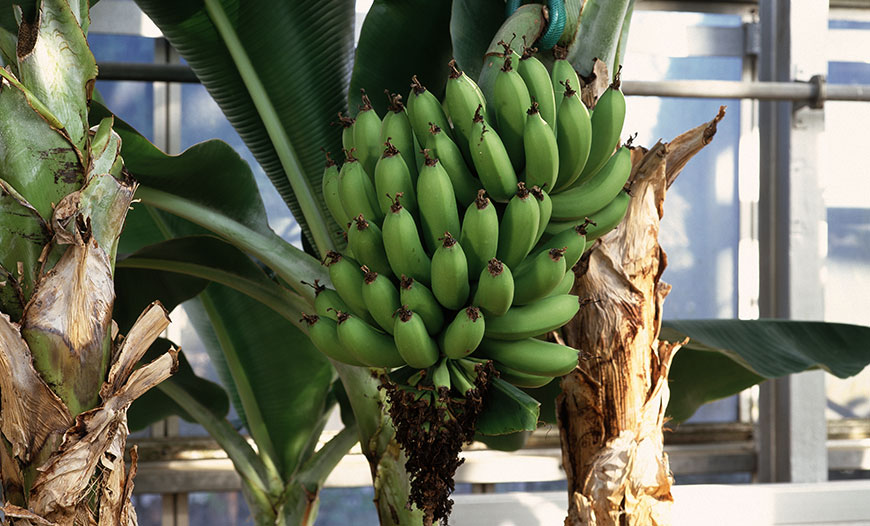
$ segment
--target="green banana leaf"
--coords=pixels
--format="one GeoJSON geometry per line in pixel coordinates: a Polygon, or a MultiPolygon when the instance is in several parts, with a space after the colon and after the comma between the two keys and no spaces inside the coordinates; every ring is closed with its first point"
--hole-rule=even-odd
{"type": "Polygon", "coordinates": [[[366,90],[376,111],[383,118],[387,108],[387,97],[382,95],[384,91],[401,94],[406,103],[412,75],[416,75],[422,84],[440,99],[443,95],[449,69],[447,64],[453,56],[449,30],[452,2],[423,0],[404,1],[390,0],[376,0],[372,5],[362,26],[348,94],[350,112],[353,116],[361,102],[360,88],[366,90]]]}
{"type": "MultiPolygon", "coordinates": [[[[229,409],[229,400],[226,392],[221,386],[196,375],[182,351],[179,355],[178,370],[165,382],[170,382],[182,388],[197,400],[217,417],[225,418],[229,409]]],[[[134,401],[128,413],[128,425],[131,431],[142,429],[162,419],[172,415],[177,415],[191,422],[195,422],[193,418],[173,400],[167,396],[158,388],[149,391],[134,401]]],[[[143,363],[147,363],[166,351],[174,343],[159,337],[142,358],[143,363]]]]}
{"type": "Polygon", "coordinates": [[[153,21],[191,67],[236,129],[294,214],[311,244],[321,248],[330,243],[343,244],[335,234],[338,229],[329,217],[319,189],[324,163],[321,148],[335,152],[340,151],[340,131],[329,125],[339,112],[347,109],[345,96],[353,49],[354,2],[347,0],[330,0],[319,2],[277,2],[265,0],[181,0],[170,2],[159,0],[138,0],[138,4],[153,21]]]}
{"type": "Polygon", "coordinates": [[[488,435],[493,436],[506,435],[522,431],[532,431],[536,429],[539,416],[539,409],[540,403],[518,388],[499,378],[493,378],[485,399],[483,410],[477,422],[476,431],[479,435],[488,435]]]}
{"type": "Polygon", "coordinates": [[[486,53],[492,39],[505,20],[505,2],[498,0],[454,0],[450,24],[453,52],[459,66],[471,78],[478,79],[483,65],[483,58],[486,53]]]}
{"type": "Polygon", "coordinates": [[[842,379],[854,375],[870,363],[870,327],[836,323],[768,319],[764,320],[673,320],[664,322],[661,338],[670,341],[679,341],[688,336],[692,340],[675,354],[669,378],[671,397],[667,413],[677,422],[688,419],[703,403],[735,394],[766,379],[779,377],[811,369],[822,369],[842,379]]]}

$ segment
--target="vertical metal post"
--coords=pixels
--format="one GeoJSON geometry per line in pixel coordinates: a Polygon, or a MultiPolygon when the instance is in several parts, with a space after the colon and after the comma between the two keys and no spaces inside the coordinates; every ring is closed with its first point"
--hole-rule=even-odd
{"type": "MultiPolygon", "coordinates": [[[[824,218],[817,174],[821,158],[821,138],[824,128],[824,110],[795,106],[788,102],[761,102],[759,107],[761,178],[759,201],[760,273],[759,311],[762,317],[798,319],[822,319],[824,311],[821,279],[820,232],[824,218]]],[[[824,372],[814,371],[767,382],[761,386],[759,430],[759,481],[813,482],[827,480],[827,468],[824,372]]],[[[825,41],[828,21],[828,4],[826,0],[760,0],[762,50],[759,76],[762,81],[808,81],[813,75],[826,73],[825,41]]]]}

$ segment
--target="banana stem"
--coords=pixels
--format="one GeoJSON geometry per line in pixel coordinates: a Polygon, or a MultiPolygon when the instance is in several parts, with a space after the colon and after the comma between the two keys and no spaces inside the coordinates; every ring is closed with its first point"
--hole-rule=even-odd
{"type": "Polygon", "coordinates": [[[628,12],[630,0],[587,0],[580,14],[580,20],[577,38],[570,46],[567,58],[580,75],[587,76],[591,73],[593,65],[593,59],[597,58],[604,61],[611,76],[615,71],[616,67],[615,62],[618,48],[621,38],[624,21],[628,12]]]}
{"type": "Polygon", "coordinates": [[[328,222],[307,179],[298,157],[276,111],[267,91],[262,83],[258,74],[250,60],[223,7],[220,0],[205,0],[204,4],[207,12],[226,45],[243,81],[260,116],[299,203],[305,222],[314,239],[317,250],[323,256],[328,250],[335,249],[327,228],[328,222]]]}

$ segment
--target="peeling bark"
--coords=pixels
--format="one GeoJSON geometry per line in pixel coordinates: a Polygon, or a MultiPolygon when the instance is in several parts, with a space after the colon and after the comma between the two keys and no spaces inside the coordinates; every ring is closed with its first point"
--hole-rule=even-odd
{"type": "Polygon", "coordinates": [[[724,107],[713,120],[681,135],[668,144],[659,143],[649,150],[632,149],[631,202],[621,225],[600,240],[575,268],[576,280],[574,293],[590,300],[561,332],[566,343],[582,351],[579,366],[562,380],[562,393],[556,400],[564,466],[568,480],[569,508],[565,526],[662,526],[670,524],[672,479],[663,445],[662,427],[669,396],[667,377],[673,355],[682,344],[658,341],[664,300],[671,287],[660,280],[668,260],[657,239],[666,191],[691,157],[712,140],[718,121],[724,117],[724,107]]]}

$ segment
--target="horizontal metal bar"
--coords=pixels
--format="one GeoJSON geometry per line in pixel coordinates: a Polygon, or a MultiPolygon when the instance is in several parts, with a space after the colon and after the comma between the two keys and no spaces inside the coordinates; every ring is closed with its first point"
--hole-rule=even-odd
{"type": "Polygon", "coordinates": [[[119,81],[171,82],[188,83],[197,83],[200,81],[188,65],[177,64],[167,64],[112,62],[100,62],[98,66],[98,80],[119,81]]]}
{"type": "MultiPolygon", "coordinates": [[[[800,102],[810,102],[816,99],[819,89],[815,84],[800,82],[791,83],[785,82],[751,82],[729,81],[687,80],[663,81],[626,81],[621,82],[625,95],[669,97],[741,99],[778,100],[788,100],[800,102]]],[[[854,85],[826,84],[824,101],[870,101],[870,85],[854,85]]]]}

